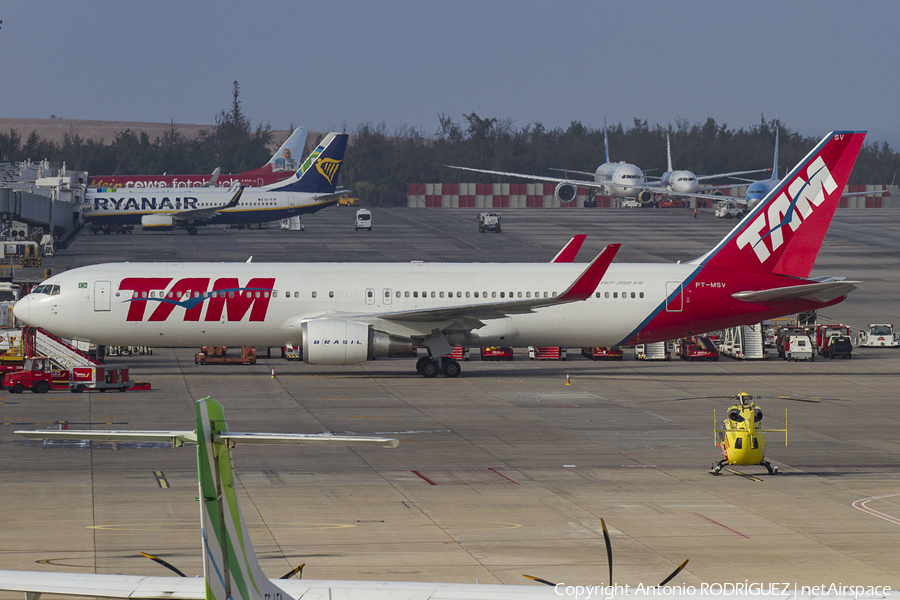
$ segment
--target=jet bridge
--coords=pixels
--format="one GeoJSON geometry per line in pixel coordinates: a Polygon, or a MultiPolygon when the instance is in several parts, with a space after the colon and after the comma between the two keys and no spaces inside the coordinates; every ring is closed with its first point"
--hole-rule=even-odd
{"type": "Polygon", "coordinates": [[[80,231],[83,225],[83,211],[87,173],[66,171],[64,164],[60,170],[52,169],[47,162],[33,163],[29,162],[22,163],[0,163],[0,235],[9,236],[14,223],[23,223],[30,226],[43,228],[44,233],[52,236],[58,248],[65,248],[80,231]]]}

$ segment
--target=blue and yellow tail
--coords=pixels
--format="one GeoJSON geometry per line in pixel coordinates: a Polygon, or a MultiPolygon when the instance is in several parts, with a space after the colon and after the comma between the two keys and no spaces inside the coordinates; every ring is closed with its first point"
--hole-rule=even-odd
{"type": "Polygon", "coordinates": [[[271,191],[282,191],[319,194],[330,194],[335,192],[338,177],[349,136],[347,134],[329,133],[312,153],[303,162],[295,175],[284,181],[266,187],[271,191]]]}

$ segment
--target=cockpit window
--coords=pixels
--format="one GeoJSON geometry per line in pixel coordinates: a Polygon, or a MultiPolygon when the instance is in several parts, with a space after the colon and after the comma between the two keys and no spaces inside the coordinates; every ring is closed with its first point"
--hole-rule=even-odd
{"type": "Polygon", "coordinates": [[[43,284],[34,288],[31,293],[42,293],[48,295],[56,295],[60,294],[60,285],[55,285],[43,284]]]}

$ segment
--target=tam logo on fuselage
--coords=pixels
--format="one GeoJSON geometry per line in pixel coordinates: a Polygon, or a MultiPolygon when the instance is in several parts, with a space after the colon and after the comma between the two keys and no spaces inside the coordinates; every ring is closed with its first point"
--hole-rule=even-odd
{"type": "Polygon", "coordinates": [[[130,305],[125,321],[134,322],[144,321],[148,301],[157,305],[146,321],[159,322],[168,320],[177,307],[184,310],[182,320],[186,322],[202,320],[206,322],[217,321],[239,322],[249,313],[249,322],[264,322],[276,278],[253,278],[244,286],[240,286],[237,278],[219,278],[210,286],[210,278],[183,278],[172,283],[172,278],[135,277],[122,279],[118,290],[131,292],[131,297],[124,300],[130,305]]]}
{"type": "Polygon", "coordinates": [[[822,157],[817,157],[806,169],[806,180],[801,174],[789,184],[788,188],[761,210],[759,215],[736,239],[737,247],[743,250],[749,243],[760,263],[764,263],[785,241],[784,227],[789,226],[792,234],[814,212],[815,208],[822,204],[828,195],[837,190],[837,185],[822,157]]]}

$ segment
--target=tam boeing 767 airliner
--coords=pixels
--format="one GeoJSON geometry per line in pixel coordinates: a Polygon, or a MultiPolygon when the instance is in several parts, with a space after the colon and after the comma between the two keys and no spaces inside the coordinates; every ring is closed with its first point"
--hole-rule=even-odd
{"type": "Polygon", "coordinates": [[[839,131],[829,134],[713,249],[693,261],[675,264],[610,264],[619,245],[609,245],[587,266],[563,262],[537,264],[443,263],[110,263],[78,268],[49,278],[15,305],[15,317],[63,337],[109,345],[143,345],[166,347],[293,345],[302,348],[304,361],[313,364],[356,364],[418,345],[428,348],[429,356],[420,359],[416,368],[425,377],[459,375],[460,364],[443,357],[455,345],[605,346],[654,342],[825,307],[841,302],[857,283],[834,277],[808,278],[864,139],[864,132],[839,131]]]}

